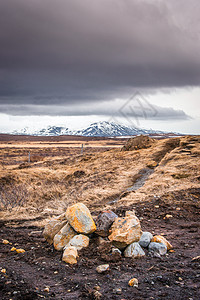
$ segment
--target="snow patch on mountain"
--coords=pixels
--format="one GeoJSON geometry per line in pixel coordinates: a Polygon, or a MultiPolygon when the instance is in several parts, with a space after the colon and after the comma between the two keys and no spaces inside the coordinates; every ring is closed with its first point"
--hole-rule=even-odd
{"type": "Polygon", "coordinates": [[[131,126],[127,126],[122,124],[115,123],[113,122],[103,121],[101,122],[97,122],[93,123],[89,126],[88,127],[81,130],[70,130],[69,128],[61,126],[49,126],[45,128],[38,130],[34,130],[30,128],[25,128],[19,131],[14,131],[13,134],[27,135],[46,136],[72,135],[76,135],[92,137],[116,137],[142,135],[140,134],[146,135],[154,133],[156,134],[160,133],[164,133],[161,131],[159,131],[143,129],[131,126]]]}

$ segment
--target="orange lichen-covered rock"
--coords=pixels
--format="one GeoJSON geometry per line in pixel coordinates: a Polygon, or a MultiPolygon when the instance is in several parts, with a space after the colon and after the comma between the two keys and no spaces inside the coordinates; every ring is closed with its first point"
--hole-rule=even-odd
{"type": "Polygon", "coordinates": [[[68,222],[54,237],[54,248],[57,250],[62,250],[76,234],[77,234],[71,226],[70,226],[68,222]]]}
{"type": "Polygon", "coordinates": [[[43,235],[45,239],[46,239],[49,244],[52,244],[53,242],[54,237],[60,230],[65,224],[66,226],[67,220],[65,218],[65,214],[63,214],[51,220],[47,223],[43,232],[43,235]]]}
{"type": "Polygon", "coordinates": [[[139,241],[142,233],[139,219],[135,216],[134,212],[127,212],[125,217],[116,218],[112,226],[111,227],[111,233],[108,238],[117,247],[121,249],[125,248],[128,245],[134,242],[135,242],[139,241]]]}
{"type": "Polygon", "coordinates": [[[136,278],[131,278],[133,279],[129,280],[128,285],[132,287],[138,287],[138,279],[136,278]]]}
{"type": "Polygon", "coordinates": [[[26,251],[23,249],[16,249],[15,251],[18,253],[24,253],[26,251]]]}
{"type": "Polygon", "coordinates": [[[153,237],[151,241],[151,242],[164,243],[162,244],[166,245],[168,251],[169,250],[173,248],[173,247],[163,236],[157,235],[153,237]]]}
{"type": "Polygon", "coordinates": [[[65,216],[69,223],[74,229],[76,232],[85,234],[89,234],[95,231],[96,230],[96,226],[88,208],[82,203],[77,203],[67,208],[67,210],[65,216]]]}

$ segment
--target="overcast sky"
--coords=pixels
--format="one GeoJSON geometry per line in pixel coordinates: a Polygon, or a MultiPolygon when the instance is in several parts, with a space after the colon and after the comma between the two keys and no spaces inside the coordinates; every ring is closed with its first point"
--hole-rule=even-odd
{"type": "Polygon", "coordinates": [[[139,126],[152,127],[156,129],[169,130],[191,133],[199,133],[200,121],[200,14],[200,5],[199,0],[184,1],[180,0],[83,0],[0,0],[0,131],[10,131],[27,126],[41,126],[61,124],[74,127],[101,120],[116,119],[121,122],[133,122],[139,126]]]}

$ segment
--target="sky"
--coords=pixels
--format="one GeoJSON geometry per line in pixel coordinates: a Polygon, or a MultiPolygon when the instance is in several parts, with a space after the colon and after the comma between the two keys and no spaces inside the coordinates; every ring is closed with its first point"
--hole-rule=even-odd
{"type": "Polygon", "coordinates": [[[42,128],[48,125],[60,125],[75,129],[84,127],[95,121],[109,120],[144,128],[151,128],[160,130],[199,134],[200,122],[200,4],[198,0],[183,1],[179,0],[95,0],[0,0],[0,132],[11,132],[25,127],[42,128]]]}

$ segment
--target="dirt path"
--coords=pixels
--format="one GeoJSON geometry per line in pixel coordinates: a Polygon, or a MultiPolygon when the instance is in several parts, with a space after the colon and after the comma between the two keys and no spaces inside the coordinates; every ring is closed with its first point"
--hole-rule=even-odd
{"type": "MultiPolygon", "coordinates": [[[[61,252],[56,251],[43,240],[41,233],[41,229],[36,227],[11,227],[3,225],[0,229],[1,239],[8,239],[13,245],[0,244],[0,267],[6,269],[6,275],[0,274],[0,299],[90,299],[99,299],[94,297],[95,286],[99,286],[102,299],[170,299],[184,299],[193,300],[200,299],[200,260],[192,261],[194,257],[200,255],[200,218],[198,204],[200,193],[199,188],[177,194],[175,203],[164,199],[156,199],[130,207],[130,209],[135,208],[137,215],[141,218],[142,229],[158,234],[163,233],[174,246],[174,252],[160,258],[154,258],[149,256],[136,260],[124,258],[116,262],[110,262],[110,272],[104,275],[96,273],[95,268],[100,264],[106,263],[99,253],[94,239],[89,248],[80,253],[78,264],[74,266],[69,266],[61,261],[61,252]],[[128,282],[133,277],[139,278],[139,289],[128,287],[128,282]],[[25,253],[19,254],[10,251],[12,246],[26,249],[25,253]],[[115,288],[122,288],[121,296],[115,293],[115,288]],[[174,215],[169,219],[163,219],[166,213],[174,215]],[[43,290],[49,286],[49,292],[43,290]],[[190,200],[185,196],[190,194],[190,200]]],[[[124,207],[115,210],[119,215],[124,213],[124,207]]]]}

